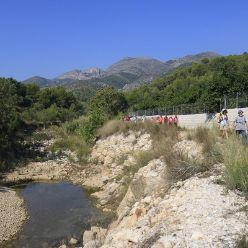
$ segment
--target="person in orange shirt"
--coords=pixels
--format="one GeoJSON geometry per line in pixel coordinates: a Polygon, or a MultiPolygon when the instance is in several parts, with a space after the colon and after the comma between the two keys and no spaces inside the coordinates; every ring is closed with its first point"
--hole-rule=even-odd
{"type": "Polygon", "coordinates": [[[171,115],[168,120],[170,126],[174,125],[173,124],[173,117],[171,115]]]}
{"type": "Polygon", "coordinates": [[[158,118],[158,123],[161,124],[163,123],[163,118],[161,114],[158,118]]]}
{"type": "Polygon", "coordinates": [[[173,122],[176,127],[178,126],[178,118],[176,114],[173,119],[173,122]]]}
{"type": "Polygon", "coordinates": [[[166,114],[164,117],[164,124],[167,125],[168,123],[168,118],[166,114]]]}

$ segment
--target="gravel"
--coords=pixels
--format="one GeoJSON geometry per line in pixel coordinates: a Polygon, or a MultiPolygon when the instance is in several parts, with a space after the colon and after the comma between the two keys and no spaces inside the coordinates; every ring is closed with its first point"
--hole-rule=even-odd
{"type": "Polygon", "coordinates": [[[17,195],[15,191],[9,189],[4,187],[0,187],[0,240],[0,244],[4,241],[6,241],[12,238],[21,228],[24,222],[27,218],[27,214],[25,208],[23,199],[22,199],[17,195]]]}

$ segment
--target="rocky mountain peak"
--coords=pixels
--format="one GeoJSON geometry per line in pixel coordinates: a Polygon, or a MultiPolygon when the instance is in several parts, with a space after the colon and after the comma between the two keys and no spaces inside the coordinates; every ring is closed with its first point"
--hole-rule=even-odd
{"type": "Polygon", "coordinates": [[[106,71],[101,69],[97,67],[91,67],[87,69],[83,70],[77,69],[69,71],[53,79],[38,78],[36,77],[30,78],[24,81],[26,83],[30,82],[34,82],[43,87],[47,87],[57,85],[70,85],[74,83],[79,80],[92,83],[99,85],[110,85],[119,88],[128,89],[137,87],[143,84],[150,83],[154,79],[162,76],[179,67],[189,66],[191,64],[195,62],[200,62],[204,58],[211,58],[221,56],[211,51],[207,51],[193,55],[188,55],[184,57],[175,59],[169,60],[165,62],[157,59],[146,57],[132,57],[128,56],[121,59],[107,68],[106,71]]]}
{"type": "Polygon", "coordinates": [[[65,79],[82,80],[86,80],[98,77],[100,77],[105,74],[105,71],[99,68],[95,67],[92,67],[85,70],[80,70],[78,69],[67,72],[57,77],[57,79],[65,79]]]}
{"type": "Polygon", "coordinates": [[[104,73],[104,70],[100,69],[102,68],[94,67],[90,67],[90,68],[83,70],[82,73],[92,74],[96,74],[100,75],[104,73]]]}

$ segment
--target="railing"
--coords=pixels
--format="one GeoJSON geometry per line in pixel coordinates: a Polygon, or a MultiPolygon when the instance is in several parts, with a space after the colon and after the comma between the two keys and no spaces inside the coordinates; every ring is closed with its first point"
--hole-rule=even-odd
{"type": "Polygon", "coordinates": [[[207,113],[220,112],[222,109],[227,108],[241,108],[248,107],[248,95],[237,93],[235,97],[232,94],[231,96],[225,95],[219,99],[219,106],[215,108],[211,107],[206,104],[182,104],[177,106],[165,107],[151,109],[143,110],[138,110],[130,113],[130,115],[142,116],[167,115],[179,115],[194,114],[207,113]]]}

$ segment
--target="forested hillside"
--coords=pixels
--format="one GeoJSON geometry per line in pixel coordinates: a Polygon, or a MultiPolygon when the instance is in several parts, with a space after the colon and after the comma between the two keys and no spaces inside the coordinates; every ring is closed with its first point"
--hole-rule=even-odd
{"type": "Polygon", "coordinates": [[[224,95],[235,98],[236,95],[244,95],[248,94],[248,54],[244,53],[243,55],[239,55],[213,58],[213,59],[204,58],[200,63],[196,63],[186,68],[180,68],[166,76],[156,79],[152,84],[142,86],[138,88],[124,92],[119,92],[112,87],[103,87],[97,91],[99,86],[95,85],[92,89],[92,84],[86,84],[83,89],[76,84],[72,86],[73,92],[62,87],[45,88],[41,89],[36,84],[23,84],[11,79],[0,78],[0,162],[14,153],[24,135],[31,127],[47,127],[54,124],[59,125],[64,122],[73,120],[84,114],[83,120],[80,124],[76,122],[68,125],[72,125],[72,129],[86,142],[90,143],[94,142],[96,135],[96,130],[108,120],[117,116],[122,116],[125,112],[132,111],[175,106],[186,104],[196,104],[208,106],[208,110],[214,111],[218,111],[224,95]]]}
{"type": "Polygon", "coordinates": [[[207,105],[211,110],[218,110],[220,103],[223,99],[223,95],[234,97],[238,94],[248,93],[248,54],[244,53],[243,55],[235,55],[224,57],[219,57],[211,59],[205,58],[199,63],[195,63],[189,67],[183,68],[179,68],[170,74],[155,80],[152,84],[143,86],[139,88],[131,90],[125,93],[126,98],[129,104],[130,110],[136,110],[175,106],[182,104],[190,104],[194,103],[207,105]]]}
{"type": "Polygon", "coordinates": [[[83,108],[81,103],[77,99],[72,92],[68,92],[63,87],[51,88],[52,89],[46,88],[41,90],[37,85],[33,84],[24,85],[12,79],[0,78],[0,157],[0,161],[1,161],[15,155],[20,140],[24,138],[24,134],[31,126],[36,127],[40,126],[45,127],[52,124],[59,123],[70,120],[77,117],[83,113],[83,108]]]}

